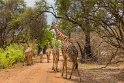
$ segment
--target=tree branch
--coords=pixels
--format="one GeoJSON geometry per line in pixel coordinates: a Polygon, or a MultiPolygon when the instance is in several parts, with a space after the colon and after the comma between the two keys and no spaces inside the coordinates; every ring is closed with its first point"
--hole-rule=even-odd
{"type": "Polygon", "coordinates": [[[118,47],[115,52],[116,53],[113,53],[110,59],[107,64],[103,67],[99,68],[100,69],[106,68],[110,63],[111,65],[111,61],[113,60],[113,57],[114,59],[117,54],[118,50],[118,47]]]}

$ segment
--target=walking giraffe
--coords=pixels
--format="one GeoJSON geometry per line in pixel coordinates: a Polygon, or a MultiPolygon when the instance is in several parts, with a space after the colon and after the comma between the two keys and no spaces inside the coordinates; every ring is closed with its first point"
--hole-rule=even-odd
{"type": "Polygon", "coordinates": [[[55,44],[52,50],[53,59],[53,63],[52,70],[56,71],[57,72],[58,71],[58,67],[59,55],[59,49],[57,45],[55,44]]]}
{"type": "Polygon", "coordinates": [[[78,69],[78,63],[77,59],[78,55],[78,51],[74,45],[69,38],[60,32],[55,23],[52,23],[51,28],[52,29],[54,29],[59,39],[60,39],[62,43],[62,47],[61,50],[62,48],[63,59],[64,59],[63,63],[62,76],[63,76],[65,70],[66,74],[66,77],[64,78],[67,78],[67,57],[69,57],[73,64],[72,66],[71,73],[69,79],[71,79],[73,72],[73,71],[77,70],[78,75],[79,75],[81,81],[81,77],[78,69]]]}

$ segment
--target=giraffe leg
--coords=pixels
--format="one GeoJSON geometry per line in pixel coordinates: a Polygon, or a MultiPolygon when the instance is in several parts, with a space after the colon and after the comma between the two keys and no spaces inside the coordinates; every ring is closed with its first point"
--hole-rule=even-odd
{"type": "Polygon", "coordinates": [[[71,72],[69,79],[71,79],[73,72],[75,69],[75,65],[73,64],[71,72]]]}
{"type": "Polygon", "coordinates": [[[49,63],[49,55],[50,54],[46,53],[47,59],[47,63],[49,63]]]}
{"type": "Polygon", "coordinates": [[[50,60],[50,52],[48,55],[48,60],[50,60]]]}
{"type": "Polygon", "coordinates": [[[52,70],[54,70],[54,61],[53,63],[52,70]]]}
{"type": "Polygon", "coordinates": [[[65,78],[67,78],[67,59],[65,62],[65,68],[66,74],[65,78]]]}
{"type": "Polygon", "coordinates": [[[62,49],[63,59],[63,65],[62,72],[61,76],[63,76],[65,68],[65,62],[66,60],[64,51],[62,49]]]}
{"type": "Polygon", "coordinates": [[[33,64],[33,56],[34,55],[30,56],[31,60],[31,64],[33,64]]]}
{"type": "Polygon", "coordinates": [[[63,64],[62,72],[61,76],[63,76],[64,72],[64,61],[63,64]]]}
{"type": "Polygon", "coordinates": [[[28,55],[26,59],[28,60],[26,60],[27,66],[30,65],[29,57],[28,55]]]}
{"type": "Polygon", "coordinates": [[[33,64],[33,60],[31,56],[31,64],[33,64]]]}
{"type": "Polygon", "coordinates": [[[56,63],[56,67],[58,73],[58,61],[59,61],[57,56],[56,63]]]}
{"type": "Polygon", "coordinates": [[[59,71],[58,68],[58,62],[56,65],[56,71],[58,72],[59,71]]]}
{"type": "Polygon", "coordinates": [[[63,64],[63,68],[62,75],[63,76],[65,70],[65,76],[66,74],[65,78],[67,78],[67,64],[65,60],[64,60],[63,64]]]}
{"type": "Polygon", "coordinates": [[[81,77],[78,67],[78,62],[76,65],[77,72],[79,77],[80,77],[80,81],[81,81],[81,77]]]}
{"type": "Polygon", "coordinates": [[[55,69],[57,73],[57,58],[56,56],[55,62],[55,66],[56,68],[55,69]]]}
{"type": "Polygon", "coordinates": [[[25,61],[23,61],[23,66],[25,66],[25,61]]]}
{"type": "Polygon", "coordinates": [[[25,66],[26,57],[24,57],[23,62],[23,66],[25,66]]]}
{"type": "Polygon", "coordinates": [[[30,54],[29,56],[29,65],[33,64],[32,63],[32,60],[30,54]]]}
{"type": "Polygon", "coordinates": [[[78,76],[80,77],[80,82],[81,80],[81,76],[79,71],[77,67],[78,76]]]}
{"type": "Polygon", "coordinates": [[[54,59],[55,55],[53,55],[53,65],[52,70],[56,71],[55,70],[54,65],[55,61],[55,57],[54,59]]]}
{"type": "Polygon", "coordinates": [[[40,63],[42,63],[43,54],[40,54],[40,63]]]}

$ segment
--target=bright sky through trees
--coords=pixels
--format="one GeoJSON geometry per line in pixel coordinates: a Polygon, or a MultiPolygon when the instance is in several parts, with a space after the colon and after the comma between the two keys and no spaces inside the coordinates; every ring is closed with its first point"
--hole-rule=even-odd
{"type": "MultiPolygon", "coordinates": [[[[32,7],[34,7],[35,1],[39,1],[37,0],[25,0],[27,5],[27,6],[32,7]]],[[[46,16],[47,14],[47,20],[48,24],[52,24],[50,23],[54,20],[54,16],[53,18],[52,14],[47,13],[46,16]]],[[[54,0],[46,0],[50,6],[54,6],[54,0]]]]}

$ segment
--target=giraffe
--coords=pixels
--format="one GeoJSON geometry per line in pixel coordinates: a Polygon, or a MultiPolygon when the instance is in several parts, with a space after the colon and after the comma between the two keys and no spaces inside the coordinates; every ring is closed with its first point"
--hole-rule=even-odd
{"type": "Polygon", "coordinates": [[[24,54],[24,58],[23,67],[26,61],[27,65],[29,65],[33,64],[33,56],[35,56],[34,50],[35,40],[32,40],[32,43],[27,43],[28,47],[24,45],[24,51],[23,49],[24,54]]]}
{"type": "Polygon", "coordinates": [[[23,66],[26,61],[27,66],[28,65],[34,64],[33,63],[33,58],[32,60],[33,56],[33,50],[31,46],[27,46],[29,47],[25,50],[24,55],[24,59],[23,66]]]}
{"type": "Polygon", "coordinates": [[[52,50],[53,59],[53,63],[52,70],[57,71],[58,71],[58,67],[59,55],[59,49],[56,44],[55,44],[52,50]]]}
{"type": "Polygon", "coordinates": [[[43,54],[41,51],[39,55],[40,55],[40,63],[42,63],[43,55],[46,55],[47,57],[47,63],[49,63],[50,58],[50,54],[51,54],[50,50],[45,53],[47,54],[43,54]]]}
{"type": "Polygon", "coordinates": [[[71,72],[69,79],[71,79],[72,75],[75,70],[77,70],[78,75],[80,78],[81,81],[81,77],[78,69],[78,63],[77,59],[78,55],[78,51],[74,45],[69,38],[70,37],[68,37],[65,35],[60,32],[62,31],[59,31],[59,30],[55,23],[52,23],[51,28],[49,29],[54,29],[59,39],[61,40],[62,44],[62,49],[61,47],[62,50],[63,60],[64,58],[63,63],[62,74],[61,75],[63,76],[65,70],[65,76],[66,74],[65,78],[67,78],[67,57],[69,57],[72,63],[72,67],[71,72]]]}

